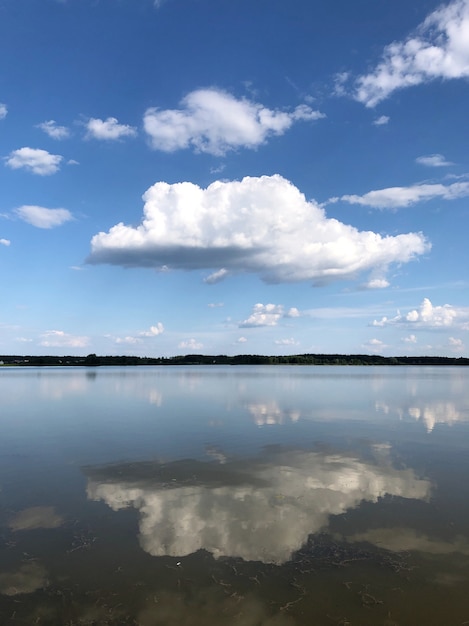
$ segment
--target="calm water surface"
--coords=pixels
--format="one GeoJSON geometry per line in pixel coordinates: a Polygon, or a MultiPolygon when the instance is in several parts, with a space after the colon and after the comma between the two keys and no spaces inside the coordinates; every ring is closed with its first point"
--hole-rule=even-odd
{"type": "Polygon", "coordinates": [[[469,625],[469,368],[396,367],[195,367],[77,368],[0,368],[0,624],[200,626],[469,625]]]}

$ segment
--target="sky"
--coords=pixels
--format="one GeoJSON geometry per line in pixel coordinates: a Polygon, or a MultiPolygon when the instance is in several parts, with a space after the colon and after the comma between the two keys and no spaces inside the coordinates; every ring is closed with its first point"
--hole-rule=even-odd
{"type": "Polygon", "coordinates": [[[468,148],[469,72],[469,0],[455,0],[442,4],[432,0],[236,0],[0,0],[0,354],[171,356],[181,354],[282,354],[315,353],[469,356],[469,326],[469,158],[468,148]]]}

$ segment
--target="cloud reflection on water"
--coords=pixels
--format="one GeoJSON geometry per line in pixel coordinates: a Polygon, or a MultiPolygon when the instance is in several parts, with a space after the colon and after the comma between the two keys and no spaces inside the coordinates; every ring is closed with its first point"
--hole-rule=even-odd
{"type": "Polygon", "coordinates": [[[143,549],[154,556],[166,555],[180,557],[204,548],[218,558],[223,556],[240,557],[249,561],[282,564],[305,543],[309,535],[327,527],[329,515],[341,514],[365,500],[373,502],[386,494],[423,500],[429,497],[431,485],[429,481],[418,478],[412,469],[394,469],[386,458],[375,464],[350,455],[333,454],[320,451],[276,451],[250,462],[229,462],[223,465],[196,461],[177,462],[164,465],[156,463],[142,463],[86,469],[89,478],[87,491],[89,499],[105,501],[114,511],[133,506],[140,514],[140,543],[143,549]]]}

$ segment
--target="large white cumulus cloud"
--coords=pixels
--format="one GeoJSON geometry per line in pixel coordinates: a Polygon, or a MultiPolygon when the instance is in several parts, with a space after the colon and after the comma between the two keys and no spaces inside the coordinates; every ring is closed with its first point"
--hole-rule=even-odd
{"type": "Polygon", "coordinates": [[[430,246],[421,232],[387,236],[368,231],[360,231],[335,219],[328,218],[318,203],[309,200],[289,181],[278,175],[257,177],[246,177],[240,181],[214,182],[205,189],[188,182],[173,184],[158,181],[144,195],[144,215],[142,223],[137,228],[120,223],[92,238],[89,262],[114,264],[129,267],[150,267],[158,269],[207,270],[226,269],[225,275],[235,272],[256,272],[267,282],[307,281],[326,282],[333,280],[354,278],[360,273],[369,271],[385,273],[390,263],[405,263],[429,250],[430,246]]]}

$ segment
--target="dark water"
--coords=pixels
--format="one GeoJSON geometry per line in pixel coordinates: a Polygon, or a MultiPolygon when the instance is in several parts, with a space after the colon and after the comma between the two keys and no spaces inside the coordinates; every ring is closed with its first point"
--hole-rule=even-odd
{"type": "Polygon", "coordinates": [[[95,624],[268,626],[469,625],[469,368],[275,367],[211,367],[181,368],[0,368],[0,624],[95,624]]]}

